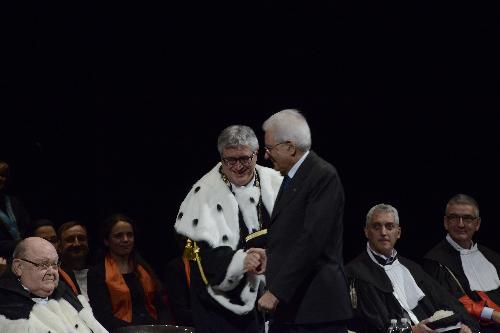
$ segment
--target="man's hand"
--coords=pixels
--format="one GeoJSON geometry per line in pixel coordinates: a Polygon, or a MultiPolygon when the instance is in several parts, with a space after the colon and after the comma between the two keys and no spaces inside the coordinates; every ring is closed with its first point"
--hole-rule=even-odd
{"type": "Polygon", "coordinates": [[[495,312],[494,310],[491,318],[496,324],[500,324],[500,312],[496,311],[495,312]]]}
{"type": "Polygon", "coordinates": [[[258,309],[266,313],[273,312],[276,308],[279,302],[278,298],[275,297],[270,291],[266,291],[260,298],[258,301],[258,309]]]}
{"type": "Polygon", "coordinates": [[[462,323],[460,329],[459,333],[472,333],[471,329],[467,326],[463,324],[462,323]]]}
{"type": "Polygon", "coordinates": [[[259,254],[255,252],[251,253],[247,252],[243,263],[245,272],[256,273],[261,264],[261,260],[259,254]]]}
{"type": "Polygon", "coordinates": [[[249,248],[251,249],[247,250],[247,254],[257,254],[259,258],[260,262],[260,265],[256,267],[254,273],[258,274],[262,274],[266,271],[267,261],[267,257],[265,249],[259,248],[249,248]]]}

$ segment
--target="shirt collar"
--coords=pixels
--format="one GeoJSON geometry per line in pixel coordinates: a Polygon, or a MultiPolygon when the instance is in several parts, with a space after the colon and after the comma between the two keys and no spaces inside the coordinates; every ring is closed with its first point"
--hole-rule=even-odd
{"type": "Polygon", "coordinates": [[[473,240],[472,242],[471,240],[472,244],[470,248],[470,249],[465,248],[461,247],[458,243],[454,241],[450,235],[451,234],[447,234],[446,239],[451,246],[456,250],[460,252],[474,250],[477,248],[477,244],[474,244],[473,240]]]}
{"type": "Polygon", "coordinates": [[[372,249],[368,241],[367,244],[367,250],[371,252],[373,255],[375,259],[379,264],[384,266],[387,265],[391,265],[397,258],[397,251],[393,248],[390,256],[388,257],[372,249]]]}
{"type": "Polygon", "coordinates": [[[42,298],[35,295],[30,292],[30,290],[21,283],[20,280],[19,279],[20,284],[21,284],[22,288],[28,292],[30,296],[33,301],[34,302],[38,304],[46,304],[48,301],[48,297],[42,298]]]}
{"type": "Polygon", "coordinates": [[[293,178],[295,174],[305,159],[309,153],[311,151],[306,151],[303,156],[297,161],[287,174],[290,178],[293,178]]]}

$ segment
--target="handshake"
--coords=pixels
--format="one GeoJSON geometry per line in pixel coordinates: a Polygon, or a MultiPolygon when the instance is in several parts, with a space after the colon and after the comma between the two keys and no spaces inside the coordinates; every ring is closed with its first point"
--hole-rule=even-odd
{"type": "Polygon", "coordinates": [[[244,269],[246,273],[262,274],[265,272],[267,263],[267,257],[265,249],[259,248],[251,248],[246,251],[246,256],[244,260],[244,269]]]}

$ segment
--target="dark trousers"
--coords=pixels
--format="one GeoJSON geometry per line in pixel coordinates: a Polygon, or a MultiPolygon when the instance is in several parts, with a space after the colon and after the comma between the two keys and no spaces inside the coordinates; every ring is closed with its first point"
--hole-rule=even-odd
{"type": "Polygon", "coordinates": [[[345,321],[335,321],[333,322],[320,323],[308,324],[289,324],[271,323],[269,333],[307,333],[311,332],[316,333],[347,333],[347,325],[345,321]]]}
{"type": "Polygon", "coordinates": [[[495,324],[491,324],[493,325],[487,325],[479,327],[481,328],[480,332],[483,333],[496,333],[500,332],[500,326],[495,324]]]}

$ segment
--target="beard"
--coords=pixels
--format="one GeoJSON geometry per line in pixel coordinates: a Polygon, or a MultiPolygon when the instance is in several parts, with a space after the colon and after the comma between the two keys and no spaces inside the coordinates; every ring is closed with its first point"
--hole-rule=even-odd
{"type": "Polygon", "coordinates": [[[80,266],[85,263],[89,252],[88,248],[83,246],[79,246],[81,247],[72,247],[65,249],[65,250],[62,254],[62,261],[64,266],[68,266],[71,267],[76,266],[80,266]]]}

